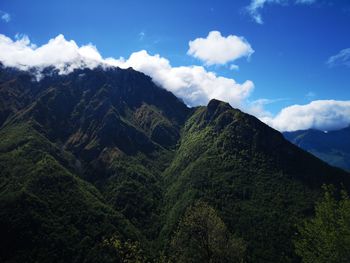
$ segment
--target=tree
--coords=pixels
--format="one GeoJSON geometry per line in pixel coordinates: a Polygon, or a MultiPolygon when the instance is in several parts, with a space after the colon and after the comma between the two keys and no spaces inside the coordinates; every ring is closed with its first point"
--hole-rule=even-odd
{"type": "MultiPolygon", "coordinates": [[[[106,256],[115,262],[126,263],[143,263],[148,262],[140,246],[139,242],[130,240],[122,241],[116,234],[111,237],[103,240],[102,245],[105,249],[109,250],[106,256]]],[[[106,261],[110,262],[107,259],[106,261]]]]}
{"type": "Polygon", "coordinates": [[[339,200],[335,199],[334,189],[331,187],[324,187],[325,192],[323,200],[318,203],[315,208],[315,217],[307,220],[303,224],[298,227],[299,233],[294,242],[297,256],[298,254],[305,263],[333,263],[350,262],[350,199],[345,191],[341,191],[339,200]]]}
{"type": "Polygon", "coordinates": [[[218,215],[214,209],[204,202],[199,201],[187,209],[182,219],[181,219],[177,229],[171,241],[171,253],[174,262],[206,262],[210,263],[217,262],[243,262],[245,246],[241,239],[234,238],[218,215]]]}

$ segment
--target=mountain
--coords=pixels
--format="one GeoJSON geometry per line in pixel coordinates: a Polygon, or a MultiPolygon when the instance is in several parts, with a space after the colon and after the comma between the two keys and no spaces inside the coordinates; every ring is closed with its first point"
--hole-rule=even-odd
{"type": "Polygon", "coordinates": [[[291,243],[296,223],[313,213],[313,208],[321,193],[321,185],[325,183],[350,188],[350,176],[342,170],[332,167],[284,139],[282,135],[253,117],[240,111],[221,101],[213,100],[206,106],[190,108],[171,93],[153,83],[150,77],[131,69],[107,68],[81,69],[62,76],[51,68],[46,69],[38,81],[32,72],[25,72],[1,66],[0,71],[0,231],[0,262],[122,262],[121,255],[123,249],[142,252],[150,261],[171,254],[170,243],[179,222],[187,207],[197,200],[203,200],[216,210],[228,229],[247,244],[247,262],[298,262],[291,243]]]}
{"type": "Polygon", "coordinates": [[[171,156],[179,136],[180,128],[190,110],[172,94],[154,85],[150,78],[131,69],[125,70],[118,69],[108,70],[101,69],[77,71],[69,75],[59,75],[53,71],[37,83],[30,73],[5,68],[1,70],[0,105],[2,120],[0,132],[1,202],[0,232],[5,234],[0,236],[2,246],[1,259],[6,262],[52,261],[63,262],[77,261],[92,248],[99,247],[103,240],[113,234],[126,239],[153,239],[159,225],[159,203],[161,199],[161,173],[171,156]]]}
{"type": "Polygon", "coordinates": [[[169,167],[164,173],[167,187],[165,195],[167,206],[165,225],[161,233],[165,240],[178,220],[178,216],[185,207],[196,199],[203,199],[219,209],[222,217],[234,233],[248,241],[248,262],[288,262],[293,260],[291,240],[296,222],[312,212],[313,203],[317,198],[320,187],[323,183],[337,184],[341,181],[349,187],[349,176],[341,171],[333,168],[285,140],[281,134],[253,117],[233,108],[228,104],[215,100],[211,100],[207,107],[199,107],[186,122],[176,155],[169,167]]]}
{"type": "Polygon", "coordinates": [[[313,154],[331,165],[350,171],[350,126],[343,129],[333,131],[325,132],[317,130],[312,129],[308,130],[302,130],[291,132],[287,132],[283,133],[286,139],[290,141],[299,147],[313,154]]]}

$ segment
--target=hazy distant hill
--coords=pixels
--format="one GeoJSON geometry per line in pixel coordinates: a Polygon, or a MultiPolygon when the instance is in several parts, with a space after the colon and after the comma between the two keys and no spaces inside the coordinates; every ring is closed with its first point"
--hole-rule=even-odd
{"type": "Polygon", "coordinates": [[[332,165],[350,171],[350,126],[340,130],[325,132],[317,130],[303,130],[292,132],[287,132],[283,133],[286,139],[305,150],[313,154],[319,158],[332,165]]]}
{"type": "Polygon", "coordinates": [[[283,136],[257,119],[238,110],[223,102],[213,100],[205,107],[189,108],[171,93],[155,85],[149,77],[132,69],[111,69],[77,70],[67,75],[59,75],[52,69],[46,69],[46,77],[36,82],[30,73],[2,67],[0,73],[0,241],[0,262],[120,262],[117,255],[106,244],[110,238],[117,237],[122,241],[128,240],[139,241],[148,258],[157,258],[160,252],[171,254],[167,246],[185,209],[199,198],[215,208],[231,232],[244,239],[248,247],[247,262],[284,262],[297,261],[291,242],[297,222],[311,214],[323,183],[343,184],[350,190],[349,174],[332,167],[285,140],[283,136]]]}

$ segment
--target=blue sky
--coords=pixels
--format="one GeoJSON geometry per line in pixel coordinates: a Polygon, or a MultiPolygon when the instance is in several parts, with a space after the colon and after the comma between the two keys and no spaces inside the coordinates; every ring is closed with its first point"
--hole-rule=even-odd
{"type": "Polygon", "coordinates": [[[207,0],[199,1],[156,1],[152,0],[144,1],[139,0],[117,1],[35,1],[1,0],[0,5],[0,33],[14,40],[16,34],[29,36],[31,43],[41,46],[62,33],[67,40],[74,40],[79,46],[92,43],[103,57],[127,58],[134,52],[145,50],[152,55],[157,54],[169,60],[173,67],[197,65],[226,78],[232,78],[240,84],[250,79],[254,84],[254,90],[245,99],[248,104],[257,100],[264,104],[264,109],[274,116],[287,106],[298,104],[306,105],[312,101],[323,100],[350,101],[350,50],[344,52],[342,57],[334,57],[340,52],[350,47],[350,0],[287,0],[283,1],[273,0],[211,1],[207,0]],[[224,38],[231,35],[245,38],[255,53],[221,64],[208,65],[205,60],[187,54],[189,49],[189,41],[201,38],[206,38],[211,31],[219,31],[224,38]],[[240,66],[238,70],[229,69],[232,64],[240,66]],[[254,4],[261,4],[252,11],[254,4]],[[333,63],[326,63],[333,56],[333,63]]]}

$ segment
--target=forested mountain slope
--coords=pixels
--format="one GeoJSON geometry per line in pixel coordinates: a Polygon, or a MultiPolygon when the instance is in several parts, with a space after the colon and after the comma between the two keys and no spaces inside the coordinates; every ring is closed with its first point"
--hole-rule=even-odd
{"type": "Polygon", "coordinates": [[[212,100],[207,107],[189,108],[171,93],[154,84],[149,77],[132,69],[102,68],[77,70],[67,75],[60,75],[53,69],[47,68],[38,82],[32,72],[24,72],[2,66],[0,70],[0,187],[0,256],[1,262],[121,262],[121,254],[113,250],[110,240],[137,242],[149,261],[158,258],[160,254],[171,255],[170,244],[177,226],[186,208],[199,199],[206,202],[216,210],[228,229],[247,244],[247,262],[281,262],[296,261],[291,242],[296,223],[312,213],[323,182],[350,187],[349,174],[323,162],[285,140],[282,135],[254,118],[220,101],[212,100]]]}

